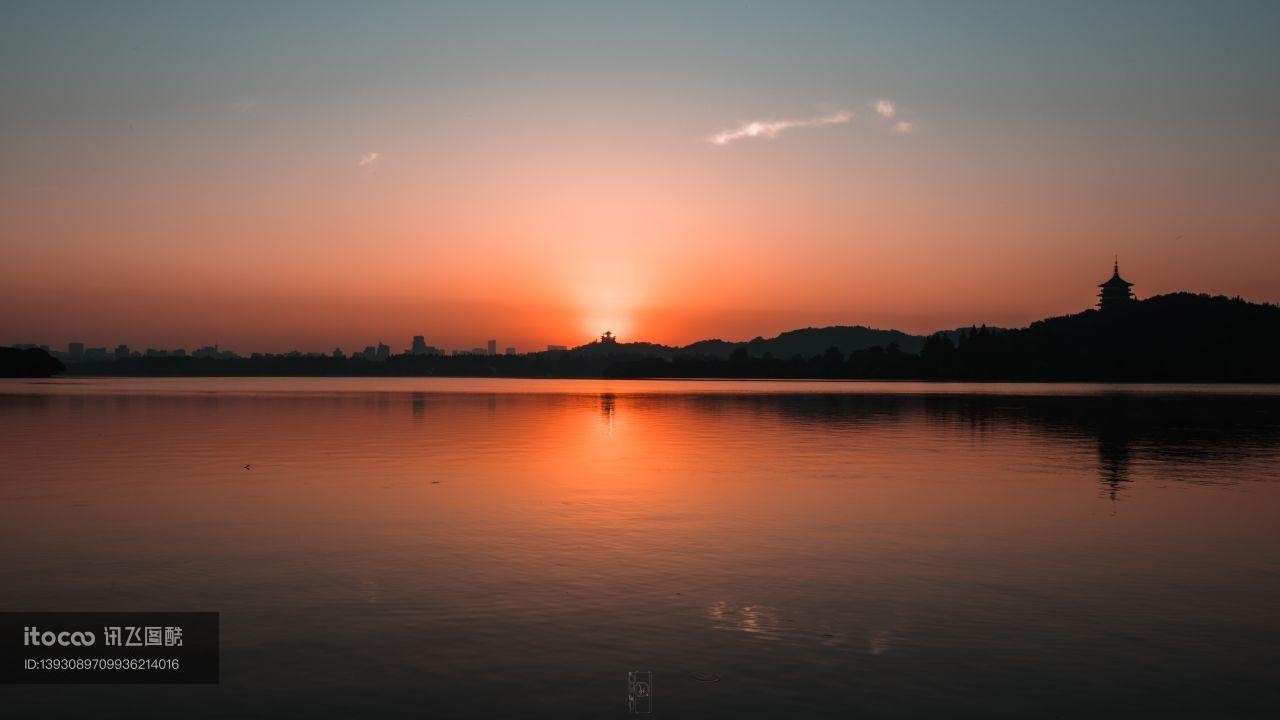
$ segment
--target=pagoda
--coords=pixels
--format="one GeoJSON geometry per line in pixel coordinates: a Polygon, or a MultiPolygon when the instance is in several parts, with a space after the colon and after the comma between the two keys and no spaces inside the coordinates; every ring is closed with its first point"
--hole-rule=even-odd
{"type": "Polygon", "coordinates": [[[1118,257],[1113,267],[1113,274],[1111,278],[1099,285],[1100,290],[1099,297],[1099,309],[1105,311],[1121,308],[1135,302],[1136,298],[1131,290],[1132,284],[1126,281],[1118,274],[1118,257]]]}

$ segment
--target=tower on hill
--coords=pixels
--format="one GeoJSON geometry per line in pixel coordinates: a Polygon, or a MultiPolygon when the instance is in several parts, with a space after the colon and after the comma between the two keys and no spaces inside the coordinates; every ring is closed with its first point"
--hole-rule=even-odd
{"type": "Polygon", "coordinates": [[[1127,282],[1119,275],[1117,258],[1113,268],[1113,274],[1111,278],[1099,285],[1100,290],[1099,297],[1099,309],[1105,311],[1117,309],[1126,306],[1135,301],[1135,297],[1131,289],[1132,283],[1127,282]]]}

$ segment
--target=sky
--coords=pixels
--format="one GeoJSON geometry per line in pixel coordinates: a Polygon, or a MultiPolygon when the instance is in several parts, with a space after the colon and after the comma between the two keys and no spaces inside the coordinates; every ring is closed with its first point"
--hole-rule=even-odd
{"type": "Polygon", "coordinates": [[[1280,2],[737,2],[185,3],[5,2],[0,32],[0,343],[191,348],[211,343],[239,351],[356,350],[382,340],[398,352],[417,334],[439,348],[575,346],[611,329],[623,339],[680,344],[711,337],[739,340],[806,326],[857,324],[921,333],[973,324],[1013,327],[1090,307],[1116,256],[1139,297],[1181,290],[1280,300],[1280,2]]]}

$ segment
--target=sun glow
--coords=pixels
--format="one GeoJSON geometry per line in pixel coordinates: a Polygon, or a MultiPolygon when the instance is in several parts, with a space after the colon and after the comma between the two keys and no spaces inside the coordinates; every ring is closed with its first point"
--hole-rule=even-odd
{"type": "Polygon", "coordinates": [[[584,320],[584,330],[592,333],[592,338],[598,340],[604,333],[609,332],[620,342],[631,342],[637,340],[634,333],[633,323],[618,316],[607,317],[603,316],[594,316],[584,320]]]}
{"type": "Polygon", "coordinates": [[[645,265],[619,252],[617,257],[602,257],[581,258],[572,270],[572,278],[568,281],[574,289],[573,302],[578,309],[579,329],[583,334],[582,343],[597,339],[608,330],[625,342],[634,341],[643,328],[638,327],[637,318],[648,304],[650,282],[642,276],[641,269],[645,265]]]}

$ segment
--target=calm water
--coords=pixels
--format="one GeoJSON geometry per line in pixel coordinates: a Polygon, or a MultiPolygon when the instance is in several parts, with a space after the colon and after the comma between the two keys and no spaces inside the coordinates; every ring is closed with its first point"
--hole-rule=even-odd
{"type": "Polygon", "coordinates": [[[215,686],[0,686],[0,713],[42,718],[91,711],[95,717],[624,717],[627,670],[654,671],[655,717],[891,717],[1280,716],[1280,388],[1252,388],[372,379],[0,380],[0,608],[16,610],[214,610],[222,613],[222,684],[215,686]]]}

